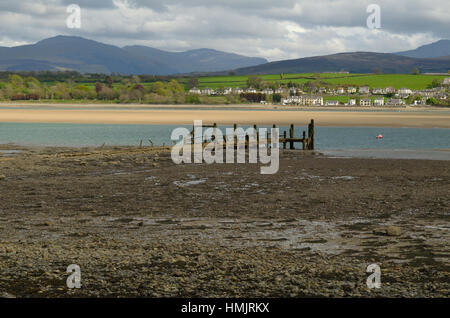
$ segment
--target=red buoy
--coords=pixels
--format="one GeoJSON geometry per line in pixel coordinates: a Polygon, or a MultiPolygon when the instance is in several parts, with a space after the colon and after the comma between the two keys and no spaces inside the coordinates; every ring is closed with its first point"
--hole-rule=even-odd
{"type": "Polygon", "coordinates": [[[379,139],[383,139],[383,135],[381,134],[380,134],[375,138],[379,139]]]}

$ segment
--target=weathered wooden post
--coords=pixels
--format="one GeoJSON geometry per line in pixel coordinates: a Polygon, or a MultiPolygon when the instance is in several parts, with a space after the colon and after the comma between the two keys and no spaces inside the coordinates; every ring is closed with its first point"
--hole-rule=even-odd
{"type": "Polygon", "coordinates": [[[287,143],[286,141],[287,137],[287,133],[285,130],[283,134],[284,136],[283,145],[283,149],[286,149],[287,147],[287,143]]]}
{"type": "Polygon", "coordinates": [[[306,136],[306,132],[304,130],[303,132],[302,147],[303,150],[306,150],[307,144],[306,136]]]}
{"type": "Polygon", "coordinates": [[[294,134],[294,126],[295,125],[291,124],[290,129],[290,147],[291,151],[292,149],[296,149],[294,147],[294,140],[293,142],[294,134]]]}
{"type": "Polygon", "coordinates": [[[237,150],[237,134],[236,132],[237,128],[237,124],[235,124],[233,125],[234,133],[233,132],[234,140],[234,148],[235,146],[237,150]]]}
{"type": "Polygon", "coordinates": [[[214,141],[216,140],[217,130],[217,125],[215,122],[213,125],[213,133],[212,140],[214,141]]]}
{"type": "MultiPolygon", "coordinates": [[[[268,142],[268,148],[273,139],[273,136],[271,132],[270,137],[270,143],[268,138],[267,144],[268,142]]],[[[273,129],[276,129],[277,127],[275,123],[273,126],[273,129]]]]}
{"type": "Polygon", "coordinates": [[[308,127],[308,150],[314,150],[314,120],[311,120],[311,122],[308,127]]]}
{"type": "Polygon", "coordinates": [[[260,138],[259,133],[257,129],[257,125],[255,124],[253,128],[254,128],[256,136],[256,141],[257,145],[256,146],[258,150],[259,148],[259,144],[260,138]]]}

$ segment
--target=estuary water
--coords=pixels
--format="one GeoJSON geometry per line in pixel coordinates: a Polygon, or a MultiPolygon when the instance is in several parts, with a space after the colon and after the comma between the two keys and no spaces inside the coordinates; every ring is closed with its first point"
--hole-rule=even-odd
{"type": "MultiPolygon", "coordinates": [[[[434,128],[394,128],[360,127],[316,127],[315,143],[317,150],[335,156],[393,157],[409,158],[413,159],[430,158],[431,154],[436,153],[437,159],[450,159],[450,129],[434,128]],[[380,133],[385,137],[381,140],[375,139],[380,133]]],[[[14,144],[24,146],[52,146],[75,147],[97,147],[104,144],[108,146],[137,146],[143,139],[143,145],[150,145],[150,140],[155,145],[173,145],[171,138],[172,131],[179,126],[169,125],[132,125],[110,124],[76,124],[34,123],[0,123],[0,144],[14,144]]],[[[295,136],[300,137],[302,133],[308,127],[295,127],[295,136]]],[[[280,127],[280,135],[289,129],[288,127],[280,127]]],[[[192,131],[192,125],[181,126],[192,131]]],[[[225,126],[219,126],[225,134],[225,126]]]]}

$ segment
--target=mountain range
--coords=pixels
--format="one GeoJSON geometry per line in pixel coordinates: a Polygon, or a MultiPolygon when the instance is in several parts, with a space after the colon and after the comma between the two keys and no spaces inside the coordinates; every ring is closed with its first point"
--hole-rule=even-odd
{"type": "Polygon", "coordinates": [[[238,75],[247,75],[287,73],[303,73],[326,72],[333,72],[346,71],[352,73],[372,73],[378,71],[384,73],[411,73],[415,67],[422,73],[426,72],[437,73],[447,73],[450,68],[450,56],[434,58],[414,58],[388,53],[353,52],[351,53],[343,53],[321,56],[273,62],[251,67],[241,68],[233,71],[238,75]]]}
{"type": "Polygon", "coordinates": [[[392,53],[352,52],[272,62],[267,62],[265,58],[250,57],[208,49],[199,49],[182,52],[169,52],[145,46],[130,46],[120,47],[78,37],[70,36],[57,36],[40,41],[35,44],[12,47],[0,47],[0,71],[8,71],[73,70],[83,73],[99,73],[142,74],[163,75],[197,73],[227,74],[231,70],[240,75],[286,73],[335,72],[343,70],[353,73],[372,73],[375,69],[385,73],[410,73],[414,68],[418,68],[421,72],[447,72],[450,68],[450,40],[443,40],[419,47],[415,50],[392,53]]]}
{"type": "Polygon", "coordinates": [[[31,45],[26,45],[14,47],[0,47],[0,70],[6,71],[73,70],[83,73],[120,73],[125,75],[132,74],[144,74],[163,75],[196,72],[214,72],[267,63],[267,59],[242,56],[237,54],[222,52],[210,49],[200,49],[183,52],[169,52],[143,46],[128,46],[122,48],[79,37],[67,36],[56,36],[31,45]]]}

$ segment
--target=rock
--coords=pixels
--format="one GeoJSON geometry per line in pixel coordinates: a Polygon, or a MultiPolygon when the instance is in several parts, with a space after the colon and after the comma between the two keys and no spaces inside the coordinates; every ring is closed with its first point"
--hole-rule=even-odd
{"type": "Polygon", "coordinates": [[[8,299],[16,298],[15,296],[6,292],[0,292],[0,298],[10,298],[8,299]]]}
{"type": "Polygon", "coordinates": [[[172,259],[171,263],[177,266],[185,266],[187,263],[187,261],[185,257],[181,256],[178,256],[174,259],[172,259]]]}
{"type": "Polygon", "coordinates": [[[389,236],[400,236],[402,233],[401,229],[399,227],[395,226],[390,226],[386,228],[386,234],[389,236]]]}
{"type": "Polygon", "coordinates": [[[4,175],[0,175],[0,181],[3,180],[7,179],[6,178],[6,176],[4,175]]]}

